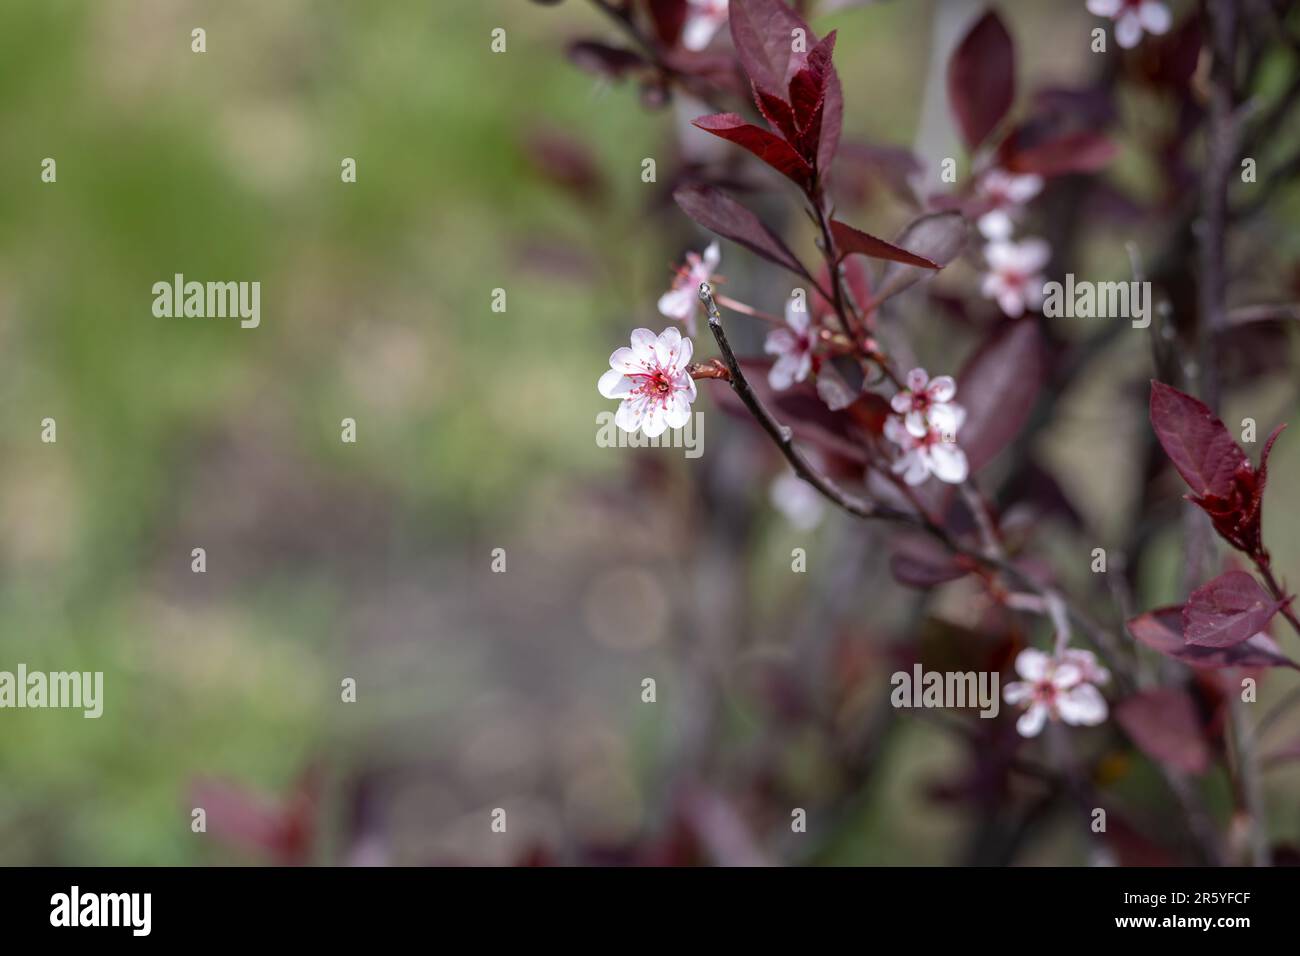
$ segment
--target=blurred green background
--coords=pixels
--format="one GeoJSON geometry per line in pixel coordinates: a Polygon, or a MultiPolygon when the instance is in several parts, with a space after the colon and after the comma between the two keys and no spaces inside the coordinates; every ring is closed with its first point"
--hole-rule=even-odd
{"type": "MultiPolygon", "coordinates": [[[[596,378],[634,325],[661,323],[653,304],[690,229],[674,210],[651,212],[640,159],[663,153],[681,116],[639,108],[635,88],[606,86],[564,61],[564,44],[576,35],[612,36],[584,3],[249,0],[10,0],[0,5],[0,622],[0,668],[104,670],[106,711],[98,721],[68,711],[0,712],[0,863],[185,864],[274,858],[189,829],[195,787],[215,778],[246,789],[261,810],[229,810],[230,831],[289,797],[307,766],[323,777],[309,860],[512,862],[533,843],[628,840],[655,821],[695,720],[683,703],[700,621],[719,592],[748,585],[776,607],[796,606],[804,593],[783,574],[791,533],[769,514],[753,532],[756,583],[744,571],[682,570],[680,543],[703,518],[679,453],[641,453],[632,477],[626,453],[595,447],[596,378]],[[151,285],[177,272],[191,279],[261,281],[261,328],[244,330],[233,320],[153,317],[151,285]],[[537,135],[569,137],[595,157],[600,190],[577,202],[540,172],[529,144],[537,135]],[[494,806],[510,807],[510,839],[492,841],[483,821],[494,806]],[[640,679],[659,675],[660,707],[640,705],[640,679]],[[340,703],[342,678],[358,679],[358,703],[340,703]],[[495,547],[507,549],[508,574],[488,572],[495,547]],[[507,28],[507,53],[489,52],[492,28],[507,28]],[[357,444],[339,442],[343,417],[358,421],[357,444]],[[190,573],[193,547],[207,549],[207,574],[190,573]],[[57,444],[39,442],[43,418],[57,420],[57,444]],[[44,157],[57,159],[57,184],[39,181],[44,157]],[[356,158],[358,182],[340,182],[342,158],[356,158]],[[190,52],[192,28],[206,29],[207,53],[190,52]],[[507,312],[490,311],[493,288],[507,289],[507,312]]],[[[930,38],[928,3],[882,3],[816,20],[838,28],[850,133],[909,144],[917,131],[930,38]]],[[[889,771],[832,860],[940,863],[959,822],[951,811],[918,806],[917,783],[952,759],[951,742],[919,725],[891,753],[889,771]]],[[[761,506],[770,467],[705,400],[706,456],[732,454],[731,487],[761,506]]],[[[1088,30],[1082,4],[1002,3],[1019,38],[1088,30]]],[[[1075,43],[1022,42],[1022,76],[1066,82],[1086,68],[1075,43]]],[[[1067,460],[1079,439],[1106,446],[1110,427],[1094,397],[1081,402],[1077,432],[1050,436],[1067,460]]],[[[1123,477],[1094,462],[1094,472],[1071,483],[1105,521],[1108,490],[1123,477]]],[[[1275,474],[1300,474],[1299,443],[1282,441],[1275,474]]],[[[1140,186],[1153,171],[1127,153],[1117,175],[1140,186]]],[[[1274,542],[1281,566],[1300,572],[1295,535],[1274,542]]],[[[745,741],[752,718],[734,701],[722,719],[745,741]]],[[[820,531],[828,550],[856,530],[833,520],[820,531]]],[[[723,246],[734,286],[749,257],[723,246]]],[[[782,649],[745,647],[742,669],[782,649]]]]}

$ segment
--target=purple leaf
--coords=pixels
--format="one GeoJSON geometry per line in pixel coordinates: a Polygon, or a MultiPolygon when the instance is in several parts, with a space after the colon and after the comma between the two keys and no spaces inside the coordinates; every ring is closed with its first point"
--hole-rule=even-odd
{"type": "Polygon", "coordinates": [[[789,102],[800,126],[805,127],[815,111],[823,102],[832,67],[831,62],[837,34],[834,30],[809,51],[803,66],[794,74],[789,85],[789,102]]]}
{"type": "MultiPolygon", "coordinates": [[[[965,245],[969,231],[966,220],[959,212],[948,211],[924,215],[912,221],[893,241],[895,245],[927,259],[941,268],[955,259],[965,245]]],[[[898,263],[887,265],[882,275],[875,301],[880,302],[903,291],[920,280],[934,274],[933,269],[898,263]]]]}
{"type": "Polygon", "coordinates": [[[1265,630],[1269,622],[1282,606],[1282,602],[1276,601],[1253,576],[1243,571],[1230,571],[1195,589],[1182,611],[1184,640],[1191,645],[1222,648],[1239,644],[1265,630]]]}
{"type": "Polygon", "coordinates": [[[1184,480],[1198,497],[1215,496],[1227,499],[1233,491],[1233,478],[1239,466],[1249,461],[1221,421],[1202,401],[1153,379],[1150,398],[1150,420],[1159,442],[1184,480]]]}
{"type": "Polygon", "coordinates": [[[794,142],[798,137],[798,128],[792,108],[785,100],[779,97],[762,91],[755,87],[753,89],[755,101],[763,117],[789,141],[794,142]]]}
{"type": "Polygon", "coordinates": [[[824,97],[820,113],[820,128],[817,132],[817,160],[816,165],[820,175],[824,176],[829,172],[839,145],[843,124],[844,105],[842,88],[837,72],[832,64],[828,63],[824,97]]]}
{"type": "Polygon", "coordinates": [[[692,121],[696,127],[739,145],[746,149],[770,166],[801,185],[808,182],[812,173],[811,167],[792,145],[769,131],[747,122],[736,113],[724,113],[700,117],[692,121]]]}
{"type": "Polygon", "coordinates": [[[1037,327],[1028,321],[1006,325],[982,345],[968,361],[957,377],[958,389],[956,401],[966,409],[967,417],[957,436],[959,444],[966,454],[972,474],[989,462],[1017,435],[1033,408],[1044,374],[1043,350],[1037,327]]]}
{"type": "Polygon", "coordinates": [[[779,237],[770,230],[751,212],[726,194],[712,186],[694,184],[679,187],[673,194],[675,201],[689,217],[702,226],[749,249],[760,256],[805,278],[811,279],[809,273],[779,237]]]}
{"type": "Polygon", "coordinates": [[[811,35],[802,19],[787,6],[777,0],[743,0],[729,9],[729,22],[732,39],[741,64],[754,86],[764,92],[784,97],[787,89],[787,78],[791,62],[793,41],[792,30],[803,29],[811,40],[811,35]]]}
{"type": "Polygon", "coordinates": [[[947,86],[950,103],[968,151],[974,152],[1007,114],[1014,100],[1015,78],[1014,46],[1010,36],[998,15],[991,10],[975,24],[954,52],[948,67],[947,86]]]}
{"type": "Polygon", "coordinates": [[[1230,647],[1216,648],[1189,645],[1183,640],[1182,606],[1169,606],[1141,614],[1127,622],[1129,632],[1141,643],[1167,656],[1197,669],[1244,668],[1258,668],[1284,666],[1300,670],[1300,666],[1285,656],[1268,635],[1260,633],[1241,643],[1230,647]]]}
{"type": "Polygon", "coordinates": [[[861,231],[838,220],[832,220],[830,224],[833,237],[842,257],[854,254],[858,254],[874,258],[888,260],[922,268],[937,270],[941,268],[938,263],[861,231]]]}
{"type": "Polygon", "coordinates": [[[1200,774],[1209,769],[1212,756],[1194,700],[1182,689],[1160,688],[1141,692],[1120,702],[1115,711],[1116,720],[1141,751],[1153,760],[1187,773],[1200,774]]]}

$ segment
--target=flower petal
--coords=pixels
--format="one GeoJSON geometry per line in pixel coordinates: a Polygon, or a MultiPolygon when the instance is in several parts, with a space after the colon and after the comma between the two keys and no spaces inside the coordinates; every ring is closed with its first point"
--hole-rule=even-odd
{"type": "Polygon", "coordinates": [[[666,317],[685,322],[694,315],[696,296],[694,292],[687,287],[671,289],[659,297],[658,304],[658,311],[666,317]]]}
{"type": "Polygon", "coordinates": [[[1025,680],[1031,682],[1040,682],[1045,678],[1051,663],[1051,657],[1042,651],[1034,648],[1026,648],[1019,653],[1015,662],[1015,671],[1025,680]]]}
{"type": "Polygon", "coordinates": [[[1147,0],[1139,7],[1138,14],[1141,25],[1148,33],[1159,35],[1167,32],[1171,25],[1171,18],[1170,11],[1163,3],[1152,0],[1147,0]]]}
{"type": "Polygon", "coordinates": [[[1129,49],[1136,47],[1141,40],[1142,32],[1141,22],[1137,14],[1128,9],[1115,20],[1114,32],[1116,40],[1122,48],[1129,49]]]}
{"type": "Polygon", "coordinates": [[[785,318],[787,325],[797,333],[805,333],[808,329],[810,322],[810,318],[807,306],[806,299],[792,296],[786,303],[785,312],[785,318]]]}
{"type": "Polygon", "coordinates": [[[1092,684],[1084,683],[1057,696],[1057,711],[1066,723],[1074,725],[1096,725],[1105,721],[1108,711],[1105,699],[1092,684]]]}
{"type": "Polygon", "coordinates": [[[654,347],[654,352],[657,363],[662,367],[668,368],[676,364],[676,358],[682,342],[680,331],[675,327],[670,326],[657,337],[654,347]]]}
{"type": "Polygon", "coordinates": [[[1087,0],[1086,6],[1089,12],[1095,15],[1105,17],[1114,17],[1123,7],[1125,0],[1087,0]]]}
{"type": "Polygon", "coordinates": [[[668,428],[667,416],[664,403],[657,401],[648,402],[649,407],[642,422],[642,428],[645,434],[651,438],[657,437],[668,428]]]}
{"type": "Polygon", "coordinates": [[[956,396],[956,383],[952,376],[944,375],[933,378],[927,388],[927,393],[933,402],[949,402],[956,396]]]}
{"type": "Polygon", "coordinates": [[[631,334],[631,347],[638,360],[652,365],[655,361],[654,348],[658,338],[651,330],[644,328],[636,328],[631,334]]]}
{"type": "Polygon", "coordinates": [[[1023,702],[1033,697],[1034,691],[1034,685],[1027,682],[1014,681],[1005,685],[1003,691],[1003,698],[1006,703],[1015,705],[1023,702]]]}
{"type": "Polygon", "coordinates": [[[635,395],[624,399],[617,411],[615,417],[615,424],[625,432],[634,432],[638,430],[649,404],[648,398],[640,395],[635,395]]]}
{"type": "Polygon", "coordinates": [[[715,273],[720,263],[720,247],[718,242],[714,239],[705,249],[703,253],[703,265],[706,271],[711,275],[715,273]]]}
{"type": "Polygon", "coordinates": [[[772,355],[782,355],[794,351],[797,347],[797,338],[788,328],[777,328],[770,331],[765,339],[764,348],[765,353],[772,355]]]}
{"type": "Polygon", "coordinates": [[[639,359],[633,349],[626,347],[620,347],[612,353],[609,362],[611,370],[616,370],[623,374],[644,374],[647,369],[646,363],[639,359]]]}
{"type": "Polygon", "coordinates": [[[624,397],[632,391],[635,386],[631,379],[617,369],[611,368],[602,375],[598,382],[598,390],[603,397],[611,399],[624,397]]]}
{"type": "Polygon", "coordinates": [[[691,404],[685,393],[678,391],[673,393],[667,404],[665,416],[668,427],[673,429],[682,428],[688,423],[691,415],[691,404]]]}
{"type": "Polygon", "coordinates": [[[768,377],[769,384],[773,389],[780,390],[788,389],[794,384],[800,363],[799,356],[793,352],[781,355],[770,369],[768,377]]]}
{"type": "Polygon", "coordinates": [[[1017,721],[1016,727],[1021,736],[1028,738],[1036,736],[1040,733],[1046,721],[1048,710],[1043,703],[1033,703],[1017,721]]]}
{"type": "Polygon", "coordinates": [[[905,381],[908,389],[915,393],[923,392],[929,380],[928,374],[924,368],[914,368],[907,373],[905,381]]]}
{"type": "Polygon", "coordinates": [[[964,452],[955,444],[941,442],[930,447],[929,451],[932,469],[936,477],[947,483],[958,484],[966,480],[969,474],[968,462],[964,452]]]}
{"type": "Polygon", "coordinates": [[[987,239],[994,240],[1005,240],[1010,238],[1013,232],[1013,221],[1008,212],[1002,209],[993,209],[981,216],[978,221],[979,232],[987,239]]]}

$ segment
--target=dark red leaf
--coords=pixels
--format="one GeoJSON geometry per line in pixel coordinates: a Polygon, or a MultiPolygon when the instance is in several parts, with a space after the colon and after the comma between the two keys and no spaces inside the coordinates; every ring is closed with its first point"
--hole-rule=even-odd
{"type": "Polygon", "coordinates": [[[688,10],[688,0],[647,0],[650,15],[655,27],[656,35],[665,46],[671,47],[676,45],[681,34],[688,10]]]}
{"type": "Polygon", "coordinates": [[[957,377],[958,389],[956,400],[968,413],[957,440],[967,456],[972,475],[989,462],[1018,434],[1034,405],[1044,376],[1043,352],[1040,335],[1035,325],[1028,322],[1016,322],[1005,326],[982,345],[968,361],[957,377]]]}
{"type": "Polygon", "coordinates": [[[694,126],[741,146],[784,175],[802,185],[808,182],[812,172],[811,168],[801,155],[787,142],[769,131],[748,123],[736,113],[725,113],[700,117],[692,121],[694,126]]]}
{"type": "Polygon", "coordinates": [[[1269,622],[1282,606],[1282,602],[1276,601],[1251,574],[1242,571],[1230,571],[1195,589],[1183,609],[1184,640],[1193,645],[1218,648],[1229,647],[1243,642],[1266,629],[1269,622]]]}
{"type": "Polygon", "coordinates": [[[693,184],[680,187],[673,192],[674,199],[687,215],[702,226],[749,249],[760,256],[805,278],[812,279],[809,273],[779,237],[770,230],[751,212],[726,194],[712,186],[693,184]]]}
{"type": "Polygon", "coordinates": [[[872,258],[883,259],[938,271],[941,267],[938,263],[863,232],[838,220],[831,220],[831,229],[833,237],[842,257],[855,254],[865,255],[872,258]]]}
{"type": "Polygon", "coordinates": [[[1159,441],[1181,476],[1197,496],[1229,497],[1233,490],[1233,478],[1239,466],[1249,461],[1222,422],[1209,407],[1195,398],[1153,379],[1150,400],[1150,420],[1159,441]]]}
{"type": "Polygon", "coordinates": [[[815,112],[822,108],[831,71],[831,61],[836,39],[836,31],[832,31],[809,51],[805,63],[793,76],[789,85],[789,101],[795,118],[800,128],[807,128],[815,112]]]}
{"type": "Polygon", "coordinates": [[[916,197],[910,181],[924,168],[920,160],[907,148],[861,142],[845,142],[841,149],[841,165],[845,159],[861,165],[882,182],[897,196],[908,203],[915,203],[916,197]]]}
{"type": "MultiPolygon", "coordinates": [[[[954,260],[960,253],[966,242],[969,230],[966,219],[958,211],[948,211],[924,215],[912,221],[893,241],[896,246],[907,249],[942,267],[954,260]]],[[[886,265],[876,296],[877,303],[903,291],[922,279],[934,275],[933,270],[900,263],[886,265]]]]}
{"type": "Polygon", "coordinates": [[[1186,773],[1201,774],[1209,768],[1212,756],[1194,700],[1182,689],[1160,688],[1141,692],[1121,702],[1115,710],[1116,720],[1142,752],[1152,759],[1186,773]]]}
{"type": "Polygon", "coordinates": [[[949,99],[967,149],[972,152],[977,149],[1008,112],[1014,99],[1015,79],[1014,46],[1010,36],[998,15],[991,10],[975,24],[954,52],[948,66],[947,83],[949,99]]]}
{"type": "Polygon", "coordinates": [[[1002,155],[1001,165],[1010,171],[1022,174],[1037,174],[1044,177],[1051,177],[1077,173],[1093,173],[1105,168],[1119,151],[1115,143],[1103,134],[1087,131],[1067,134],[1052,140],[1022,149],[1014,148],[1014,137],[1009,137],[1000,151],[1002,155]]]}
{"type": "Polygon", "coordinates": [[[1300,670],[1300,666],[1285,656],[1271,638],[1264,634],[1258,634],[1243,643],[1224,648],[1205,647],[1186,644],[1183,638],[1182,606],[1169,606],[1141,614],[1127,622],[1128,630],[1138,641],[1167,656],[1199,669],[1240,668],[1258,668],[1284,666],[1300,670]]]}
{"type": "MultiPolygon", "coordinates": [[[[787,99],[790,82],[794,75],[806,67],[820,45],[815,35],[797,13],[779,0],[746,0],[729,9],[729,21],[732,39],[742,66],[756,89],[781,99],[787,99]],[[795,30],[803,30],[805,42],[813,46],[808,53],[794,53],[795,30]]],[[[820,112],[815,165],[819,171],[829,171],[839,140],[843,123],[843,95],[838,75],[830,62],[827,48],[823,102],[820,112]]]]}
{"type": "Polygon", "coordinates": [[[844,104],[841,84],[834,66],[829,64],[824,96],[819,118],[820,128],[816,130],[817,141],[816,164],[819,174],[823,176],[830,171],[839,144],[842,131],[844,104]]]}
{"type": "Polygon", "coordinates": [[[779,97],[762,91],[754,87],[754,98],[763,117],[788,140],[792,142],[798,138],[798,129],[791,106],[786,101],[779,97]]]}
{"type": "Polygon", "coordinates": [[[1285,423],[1277,426],[1270,434],[1266,441],[1261,453],[1260,462],[1258,470],[1258,487],[1261,495],[1267,480],[1267,467],[1272,448],[1275,442],[1287,425],[1285,423]]]}
{"type": "Polygon", "coordinates": [[[752,83],[762,91],[782,97],[786,95],[788,75],[791,61],[794,29],[804,29],[811,43],[811,35],[802,19],[785,4],[776,0],[745,0],[729,8],[729,24],[733,43],[742,66],[752,83]]]}

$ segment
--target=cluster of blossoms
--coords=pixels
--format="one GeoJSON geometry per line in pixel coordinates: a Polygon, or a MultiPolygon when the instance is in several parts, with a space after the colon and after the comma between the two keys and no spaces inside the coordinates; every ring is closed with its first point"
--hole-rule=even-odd
{"type": "Polygon", "coordinates": [[[891,406],[895,414],[887,419],[884,426],[884,436],[900,448],[901,453],[892,467],[908,485],[919,485],[932,474],[943,482],[960,483],[966,480],[969,470],[965,454],[956,443],[956,435],[965,419],[965,410],[953,401],[957,385],[951,376],[939,376],[932,380],[924,369],[916,368],[907,373],[904,388],[892,397],[891,406]]]}
{"type": "Polygon", "coordinates": [[[1041,305],[1045,280],[1042,271],[1050,258],[1050,246],[1042,239],[1032,238],[1017,242],[1012,239],[1015,225],[1023,212],[1025,204],[1039,193],[1043,186],[1042,177],[1032,174],[1016,174],[994,167],[980,176],[975,199],[983,211],[978,220],[979,230],[988,241],[984,251],[989,268],[982,285],[982,295],[995,301],[1008,317],[1017,318],[1041,305]]]}
{"type": "MultiPolygon", "coordinates": [[[[627,432],[643,429],[650,438],[686,424],[697,390],[688,368],[692,353],[692,342],[671,326],[657,337],[648,329],[636,329],[630,346],[617,349],[610,358],[610,369],[599,379],[598,388],[603,397],[622,400],[614,421],[627,432]]],[[[919,485],[932,476],[949,483],[962,483],[969,475],[968,460],[955,439],[965,419],[965,410],[954,401],[957,386],[951,375],[930,379],[925,369],[915,368],[907,374],[904,385],[890,401],[894,413],[884,423],[884,436],[900,451],[891,468],[909,485],[919,485]]],[[[764,351],[776,358],[767,376],[773,390],[786,390],[807,379],[817,367],[813,317],[803,298],[792,295],[786,306],[783,325],[768,332],[764,351]]],[[[658,299],[660,313],[683,323],[693,336],[699,307],[698,287],[715,279],[721,255],[715,240],[702,253],[688,252],[668,291],[658,299]]]]}
{"type": "Polygon", "coordinates": [[[1079,649],[1065,649],[1057,658],[1037,649],[1029,648],[1020,652],[1014,666],[1022,680],[1009,683],[1004,687],[1003,698],[1010,705],[1026,705],[1026,709],[1016,722],[1017,730],[1024,737],[1035,737],[1042,729],[1048,719],[1063,721],[1067,724],[1093,726],[1105,721],[1108,711],[1105,699],[1097,688],[1109,681],[1109,672],[1099,664],[1091,652],[1079,649]]]}
{"type": "Polygon", "coordinates": [[[1087,0],[1087,10],[1095,15],[1112,19],[1114,23],[1115,38],[1121,47],[1128,49],[1136,47],[1140,41],[1144,32],[1154,35],[1163,34],[1169,30],[1172,19],[1169,9],[1161,0],[1087,0]]]}

